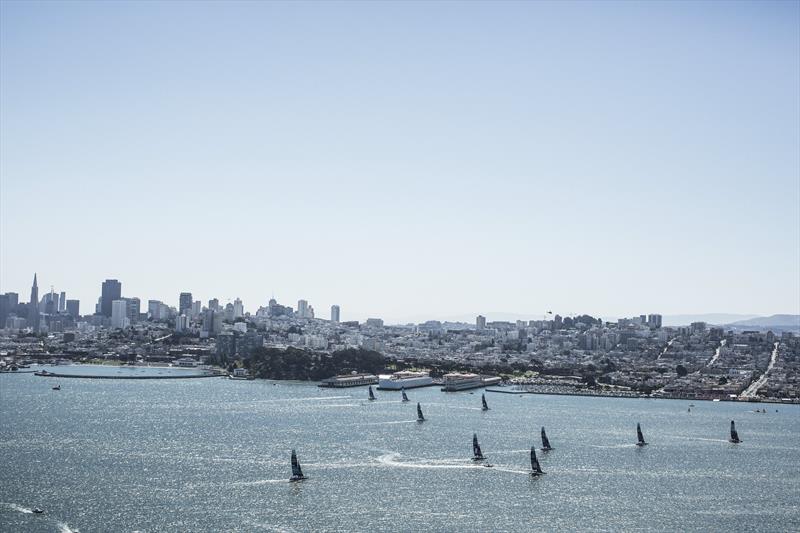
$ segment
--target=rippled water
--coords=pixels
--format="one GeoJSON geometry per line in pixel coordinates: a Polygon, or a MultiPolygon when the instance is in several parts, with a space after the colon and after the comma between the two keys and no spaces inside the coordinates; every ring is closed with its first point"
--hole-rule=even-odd
{"type": "Polygon", "coordinates": [[[61,391],[51,391],[53,379],[24,375],[0,375],[0,531],[219,531],[242,530],[293,531],[391,530],[395,531],[656,530],[728,531],[733,530],[800,531],[800,406],[758,404],[769,412],[756,415],[753,404],[697,402],[689,414],[683,401],[487,394],[491,411],[480,411],[480,391],[445,394],[434,388],[408,390],[411,403],[399,403],[399,393],[380,391],[376,402],[367,402],[365,388],[334,390],[298,383],[212,379],[153,381],[65,379],[61,391]],[[529,477],[529,446],[537,444],[542,424],[556,450],[539,456],[546,476],[529,477]],[[475,466],[470,460],[472,432],[476,432],[494,468],[475,466]],[[289,449],[296,448],[308,481],[290,484],[289,449]],[[735,418],[743,444],[733,445],[726,441],[730,419],[735,418]],[[634,447],[636,422],[641,422],[649,447],[634,447]],[[415,401],[421,401],[427,422],[415,423],[415,401]],[[30,513],[33,507],[45,508],[43,516],[30,513]]]}

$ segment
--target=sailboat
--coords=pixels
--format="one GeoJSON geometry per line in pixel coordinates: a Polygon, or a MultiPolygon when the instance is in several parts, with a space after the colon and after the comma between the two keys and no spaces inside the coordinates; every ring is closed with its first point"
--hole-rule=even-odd
{"type": "Polygon", "coordinates": [[[403,387],[401,390],[402,402],[408,402],[409,400],[403,387]]]}
{"type": "Polygon", "coordinates": [[[293,482],[300,481],[306,479],[302,472],[301,468],[294,449],[292,449],[291,454],[291,459],[292,475],[289,481],[293,482]]]}
{"type": "Polygon", "coordinates": [[[425,420],[421,408],[419,401],[417,404],[417,421],[420,422],[424,422],[425,420]]]}
{"type": "MultiPolygon", "coordinates": [[[[473,435],[473,456],[472,460],[477,462],[478,461],[482,461],[487,459],[482,453],[480,446],[478,442],[477,435],[475,432],[473,435]]],[[[487,463],[483,466],[492,466],[487,463]]]]}
{"type": "Polygon", "coordinates": [[[638,446],[644,446],[648,444],[644,439],[642,431],[639,423],[637,423],[637,436],[638,442],[635,444],[638,446]]]}
{"type": "Polygon", "coordinates": [[[371,386],[369,386],[368,393],[368,398],[370,401],[374,401],[376,398],[374,394],[373,390],[371,386]]]}
{"type": "Polygon", "coordinates": [[[735,427],[735,424],[733,420],[731,420],[730,431],[730,437],[729,442],[734,443],[739,443],[741,442],[739,438],[738,433],[735,427]]]}
{"type": "Polygon", "coordinates": [[[482,394],[482,410],[485,411],[490,410],[486,401],[485,394],[482,394]]]}
{"type": "Polygon", "coordinates": [[[542,451],[549,451],[553,449],[549,442],[549,440],[546,434],[545,429],[543,426],[541,429],[542,451]]]}
{"type": "Polygon", "coordinates": [[[535,446],[531,447],[530,455],[531,467],[532,471],[531,472],[531,476],[538,476],[544,474],[537,459],[535,451],[535,446]]]}

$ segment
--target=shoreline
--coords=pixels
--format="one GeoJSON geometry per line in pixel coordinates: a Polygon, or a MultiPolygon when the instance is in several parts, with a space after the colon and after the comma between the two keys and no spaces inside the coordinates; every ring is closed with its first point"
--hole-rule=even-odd
{"type": "Polygon", "coordinates": [[[101,375],[71,374],[65,374],[48,372],[44,373],[36,372],[33,374],[39,377],[71,378],[94,379],[142,380],[165,379],[196,379],[201,378],[226,377],[226,375],[211,374],[195,375],[149,376],[123,376],[101,375]]]}
{"type": "Polygon", "coordinates": [[[716,400],[723,402],[746,403],[765,403],[787,405],[795,405],[800,404],[800,400],[791,400],[787,402],[775,398],[742,400],[727,398],[688,398],[673,396],[651,396],[608,394],[575,392],[561,391],[557,392],[543,391],[507,391],[486,388],[486,392],[506,394],[533,394],[567,396],[577,396],[630,399],[636,399],[655,400],[659,399],[670,400],[697,401],[705,401],[712,402],[716,400]]]}

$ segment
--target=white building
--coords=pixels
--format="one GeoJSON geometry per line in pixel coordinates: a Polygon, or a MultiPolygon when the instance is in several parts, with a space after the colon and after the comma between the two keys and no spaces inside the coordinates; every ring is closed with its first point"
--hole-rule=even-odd
{"type": "Polygon", "coordinates": [[[241,300],[237,297],[234,301],[233,306],[233,319],[244,317],[244,313],[243,304],[241,300]]]}
{"type": "Polygon", "coordinates": [[[309,306],[306,300],[300,299],[302,300],[298,300],[297,309],[297,318],[310,318],[309,306]]]}
{"type": "Polygon", "coordinates": [[[335,323],[339,323],[340,321],[340,307],[337,305],[333,305],[331,308],[331,322],[335,323]]]}
{"type": "Polygon", "coordinates": [[[478,315],[476,318],[476,328],[478,331],[482,331],[485,329],[486,325],[486,319],[483,315],[478,315]]]}
{"type": "Polygon", "coordinates": [[[112,328],[123,329],[129,326],[128,311],[128,301],[124,299],[112,301],[112,307],[111,326],[112,328]]]}

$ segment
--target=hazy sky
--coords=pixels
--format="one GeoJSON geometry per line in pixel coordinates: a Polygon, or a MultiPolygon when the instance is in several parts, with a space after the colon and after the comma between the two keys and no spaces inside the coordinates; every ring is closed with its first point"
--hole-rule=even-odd
{"type": "Polygon", "coordinates": [[[124,295],[176,304],[180,290],[192,291],[196,299],[241,297],[250,312],[274,296],[290,306],[305,297],[324,318],[333,302],[342,305],[342,319],[422,320],[475,313],[588,313],[608,316],[647,313],[800,313],[800,2],[373,3],[3,2],[0,11],[0,290],[28,294],[33,271],[39,272],[40,292],[52,285],[81,301],[81,312],[92,312],[103,278],[120,278],[124,295]]]}

